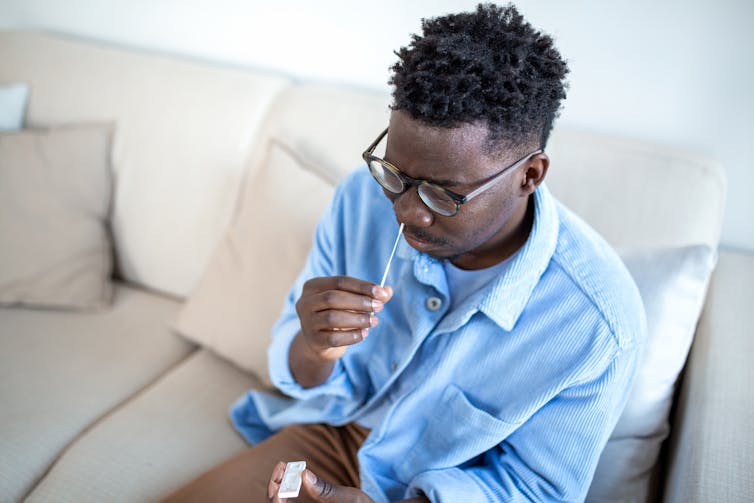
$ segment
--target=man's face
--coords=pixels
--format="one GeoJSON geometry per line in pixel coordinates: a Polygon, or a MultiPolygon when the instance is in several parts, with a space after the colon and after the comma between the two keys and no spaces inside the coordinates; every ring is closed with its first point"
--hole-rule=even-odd
{"type": "MultiPolygon", "coordinates": [[[[386,196],[392,201],[397,220],[406,224],[404,237],[412,247],[439,258],[450,258],[456,266],[468,269],[476,269],[491,266],[506,258],[522,245],[528,235],[529,225],[524,226],[528,197],[533,191],[525,185],[528,162],[504,175],[495,185],[462,206],[454,217],[445,217],[431,211],[421,200],[413,186],[399,196],[385,191],[386,196]]],[[[456,128],[431,127],[413,119],[404,111],[395,111],[391,114],[385,159],[407,175],[436,183],[460,194],[468,194],[494,175],[517,160],[516,153],[502,153],[498,156],[486,153],[485,147],[488,131],[486,125],[466,124],[456,128]]]]}

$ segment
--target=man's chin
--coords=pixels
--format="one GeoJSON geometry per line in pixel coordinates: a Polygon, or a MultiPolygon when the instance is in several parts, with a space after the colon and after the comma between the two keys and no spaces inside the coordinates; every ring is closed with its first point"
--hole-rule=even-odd
{"type": "Polygon", "coordinates": [[[436,249],[427,251],[426,254],[430,256],[439,260],[447,260],[453,262],[464,255],[464,254],[455,253],[450,251],[438,248],[436,249]]]}

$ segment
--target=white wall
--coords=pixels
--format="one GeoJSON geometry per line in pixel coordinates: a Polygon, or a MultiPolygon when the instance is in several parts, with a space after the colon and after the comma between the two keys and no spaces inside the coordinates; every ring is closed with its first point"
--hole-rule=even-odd
{"type": "MultiPolygon", "coordinates": [[[[727,211],[723,229],[723,245],[754,251],[754,98],[754,1],[745,0],[663,0],[520,0],[516,3],[533,24],[552,34],[571,68],[570,91],[560,123],[686,148],[723,162],[729,182],[727,211]]],[[[117,43],[254,67],[272,68],[305,79],[334,80],[387,91],[388,68],[396,58],[391,52],[409,41],[409,33],[419,31],[420,18],[474,7],[476,0],[407,0],[357,1],[335,0],[277,2],[253,0],[0,0],[0,28],[45,28],[117,43]]]]}

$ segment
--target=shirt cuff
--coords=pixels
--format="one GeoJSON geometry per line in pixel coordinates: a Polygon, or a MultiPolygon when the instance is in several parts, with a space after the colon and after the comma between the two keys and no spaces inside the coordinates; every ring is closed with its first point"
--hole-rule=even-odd
{"type": "Polygon", "coordinates": [[[471,475],[458,468],[451,468],[442,470],[433,470],[420,473],[410,482],[405,498],[413,498],[423,494],[434,503],[477,503],[481,501],[488,501],[488,497],[471,475]]]}
{"type": "Polygon", "coordinates": [[[252,397],[252,393],[246,393],[237,400],[230,408],[230,415],[231,421],[234,427],[243,437],[249,444],[255,445],[263,441],[273,433],[265,424],[260,416],[252,397]]]}
{"type": "Polygon", "coordinates": [[[330,375],[326,381],[318,386],[307,388],[302,387],[295,379],[291,372],[289,364],[289,353],[292,342],[300,330],[297,319],[292,319],[281,324],[277,331],[279,335],[273,342],[269,348],[268,353],[269,369],[271,381],[281,392],[290,397],[301,400],[323,395],[347,398],[352,397],[352,388],[351,384],[341,360],[337,360],[330,375]]]}

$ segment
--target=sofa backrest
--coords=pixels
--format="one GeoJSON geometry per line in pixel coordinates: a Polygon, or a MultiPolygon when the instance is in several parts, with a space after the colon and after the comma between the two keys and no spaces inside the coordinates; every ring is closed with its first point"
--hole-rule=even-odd
{"type": "Polygon", "coordinates": [[[720,163],[678,150],[641,141],[633,141],[580,131],[556,128],[547,149],[551,162],[546,181],[559,199],[588,222],[614,246],[620,248],[643,249],[703,244],[716,248],[719,242],[725,203],[726,180],[720,163]]]}
{"type": "MultiPolygon", "coordinates": [[[[361,164],[360,153],[387,124],[389,96],[332,85],[301,85],[275,74],[223,67],[102,46],[44,33],[0,32],[0,81],[28,81],[32,86],[27,126],[106,121],[118,123],[112,157],[116,180],[112,224],[120,275],[131,282],[183,297],[193,289],[233,211],[242,180],[262,168],[269,140],[278,141],[312,165],[321,166],[323,177],[333,183],[361,164]]],[[[547,150],[552,160],[547,182],[556,195],[619,248],[647,248],[702,243],[718,245],[726,187],[720,165],[659,146],[556,127],[547,150]]]]}
{"type": "MultiPolygon", "coordinates": [[[[647,249],[702,244],[716,247],[719,241],[725,198],[726,183],[722,168],[718,163],[665,147],[645,142],[628,140],[556,126],[546,150],[552,161],[545,181],[559,199],[593,226],[615,247],[647,249]]],[[[290,87],[278,96],[262,129],[261,143],[272,139],[286,145],[301,158],[326,170],[325,178],[336,180],[362,163],[360,154],[387,125],[389,114],[389,97],[318,85],[299,85],[290,87]]],[[[261,155],[250,162],[250,172],[260,169],[265,161],[261,155]]]]}

